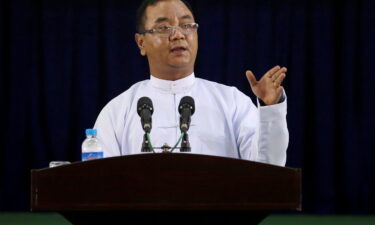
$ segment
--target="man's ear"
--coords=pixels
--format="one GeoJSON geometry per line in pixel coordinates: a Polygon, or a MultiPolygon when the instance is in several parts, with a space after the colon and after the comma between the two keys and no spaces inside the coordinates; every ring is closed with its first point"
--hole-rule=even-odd
{"type": "Polygon", "coordinates": [[[140,50],[140,53],[142,56],[146,56],[146,51],[144,45],[144,35],[143,35],[136,33],[135,36],[135,40],[140,50]]]}

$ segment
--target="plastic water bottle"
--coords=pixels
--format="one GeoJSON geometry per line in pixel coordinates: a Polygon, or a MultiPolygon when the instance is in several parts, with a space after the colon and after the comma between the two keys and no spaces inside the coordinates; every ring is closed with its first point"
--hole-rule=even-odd
{"type": "Polygon", "coordinates": [[[97,134],[97,130],[95,129],[86,129],[86,139],[83,141],[82,146],[82,161],[85,161],[95,159],[99,159],[103,158],[103,151],[102,146],[96,136],[97,134]]]}

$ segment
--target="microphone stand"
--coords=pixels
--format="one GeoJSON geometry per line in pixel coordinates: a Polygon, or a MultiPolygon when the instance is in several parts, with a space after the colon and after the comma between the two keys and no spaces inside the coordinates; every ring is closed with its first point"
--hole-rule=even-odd
{"type": "Polygon", "coordinates": [[[149,141],[148,138],[148,134],[146,131],[143,137],[143,140],[142,145],[141,152],[152,152],[152,150],[150,146],[151,146],[149,141]]]}
{"type": "Polygon", "coordinates": [[[141,152],[151,152],[156,153],[154,149],[162,149],[163,151],[163,153],[172,153],[174,149],[180,149],[180,152],[191,152],[191,148],[189,140],[189,136],[188,136],[187,132],[182,132],[180,137],[178,141],[173,148],[172,148],[166,144],[165,144],[161,147],[152,147],[151,140],[150,142],[150,137],[148,132],[145,132],[143,138],[143,140],[141,148],[141,152]],[[177,145],[178,145],[181,140],[181,147],[178,148],[177,145]]]}
{"type": "Polygon", "coordinates": [[[183,138],[181,143],[180,152],[191,152],[191,149],[189,141],[189,137],[187,133],[188,132],[184,132],[183,138]]]}

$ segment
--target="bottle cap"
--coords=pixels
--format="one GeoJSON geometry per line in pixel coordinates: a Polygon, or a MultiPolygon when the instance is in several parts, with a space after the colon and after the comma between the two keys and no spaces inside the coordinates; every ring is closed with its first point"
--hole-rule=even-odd
{"type": "Polygon", "coordinates": [[[70,162],[68,161],[51,161],[49,164],[49,166],[50,168],[58,166],[70,164],[70,162]]]}
{"type": "Polygon", "coordinates": [[[88,136],[92,136],[97,135],[97,130],[95,129],[86,129],[86,135],[88,136]]]}

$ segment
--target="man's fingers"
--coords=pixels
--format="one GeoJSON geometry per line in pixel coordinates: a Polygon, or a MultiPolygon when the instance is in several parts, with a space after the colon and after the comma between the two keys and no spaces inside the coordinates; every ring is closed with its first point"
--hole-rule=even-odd
{"type": "Polygon", "coordinates": [[[276,65],[278,66],[273,67],[273,68],[266,72],[266,76],[270,78],[271,78],[273,74],[279,70],[280,70],[280,66],[276,65]]]}
{"type": "Polygon", "coordinates": [[[253,86],[257,84],[257,81],[253,73],[249,70],[246,71],[246,76],[251,86],[253,86]]]}
{"type": "Polygon", "coordinates": [[[285,73],[281,73],[274,81],[275,85],[277,86],[281,85],[282,81],[285,79],[286,75],[285,73]]]}
{"type": "Polygon", "coordinates": [[[278,98],[276,103],[278,103],[279,102],[282,95],[283,89],[282,85],[281,87],[280,85],[276,90],[276,91],[278,98]]]}
{"type": "Polygon", "coordinates": [[[276,81],[276,80],[281,74],[285,74],[287,72],[287,68],[285,67],[280,68],[278,71],[276,71],[271,77],[272,81],[276,81]]]}

